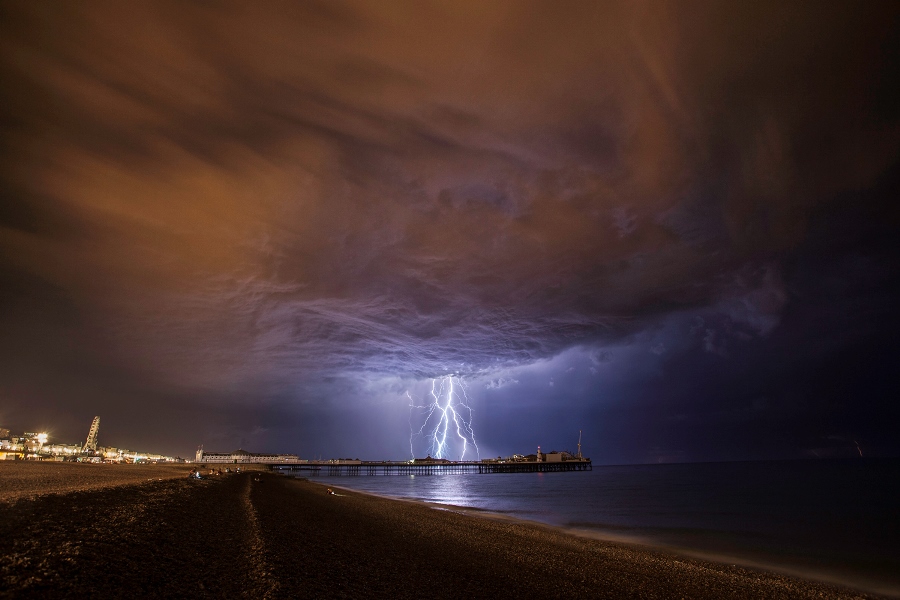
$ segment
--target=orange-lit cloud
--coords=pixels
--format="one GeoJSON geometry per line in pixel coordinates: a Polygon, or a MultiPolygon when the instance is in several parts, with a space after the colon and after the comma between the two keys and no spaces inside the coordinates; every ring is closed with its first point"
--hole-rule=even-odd
{"type": "Polygon", "coordinates": [[[881,48],[892,32],[873,4],[860,11],[802,6],[736,7],[726,3],[644,3],[556,5],[542,2],[457,3],[130,3],[48,4],[16,2],[2,8],[4,210],[0,214],[0,264],[11,283],[9,320],[41,320],[27,298],[47,285],[76,318],[50,327],[47,335],[87,341],[97,363],[111,364],[167,386],[204,390],[285,387],[338,374],[395,373],[422,377],[453,369],[479,374],[552,357],[570,347],[620,341],[676,312],[714,307],[763,337],[775,328],[788,297],[780,259],[809,240],[810,218],[831,210],[841,195],[873,186],[893,164],[899,151],[896,112],[884,105],[883,79],[891,68],[881,48]]]}

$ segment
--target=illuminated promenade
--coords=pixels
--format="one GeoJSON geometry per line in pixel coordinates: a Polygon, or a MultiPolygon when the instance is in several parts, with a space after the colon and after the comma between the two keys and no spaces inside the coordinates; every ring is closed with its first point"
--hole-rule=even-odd
{"type": "Polygon", "coordinates": [[[590,459],[575,460],[547,462],[525,461],[505,461],[411,462],[326,461],[289,464],[279,463],[269,465],[275,470],[296,475],[300,474],[336,476],[415,475],[515,473],[586,471],[593,470],[590,459]]]}

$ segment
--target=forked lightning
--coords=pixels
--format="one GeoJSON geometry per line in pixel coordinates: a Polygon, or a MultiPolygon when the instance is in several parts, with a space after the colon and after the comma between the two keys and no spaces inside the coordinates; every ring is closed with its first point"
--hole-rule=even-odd
{"type": "Polygon", "coordinates": [[[457,460],[464,460],[470,443],[474,448],[476,456],[480,458],[472,424],[473,412],[469,405],[465,384],[459,376],[448,375],[440,378],[433,379],[430,394],[430,402],[419,406],[407,391],[410,402],[410,455],[415,458],[414,441],[423,440],[427,446],[428,454],[434,458],[457,460]],[[421,423],[417,430],[415,423],[421,423]]]}

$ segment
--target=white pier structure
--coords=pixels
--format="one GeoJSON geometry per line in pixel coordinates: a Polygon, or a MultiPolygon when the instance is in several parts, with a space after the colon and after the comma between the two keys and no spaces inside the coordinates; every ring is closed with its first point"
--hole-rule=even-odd
{"type": "Polygon", "coordinates": [[[297,455],[285,454],[253,453],[240,449],[230,452],[204,452],[202,445],[196,452],[195,462],[202,463],[237,464],[266,464],[270,465],[285,464],[300,464],[308,462],[300,459],[297,455]]]}

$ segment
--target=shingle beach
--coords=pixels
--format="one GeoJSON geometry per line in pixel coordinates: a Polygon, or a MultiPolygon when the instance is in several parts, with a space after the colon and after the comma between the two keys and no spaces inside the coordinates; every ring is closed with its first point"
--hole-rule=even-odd
{"type": "Polygon", "coordinates": [[[866,598],[872,596],[837,587],[744,568],[701,561],[638,547],[575,536],[552,528],[529,523],[483,518],[453,510],[437,510],[426,504],[387,499],[343,490],[329,496],[322,485],[258,470],[189,481],[190,465],[152,466],[0,463],[0,598],[478,598],[866,598]]]}

